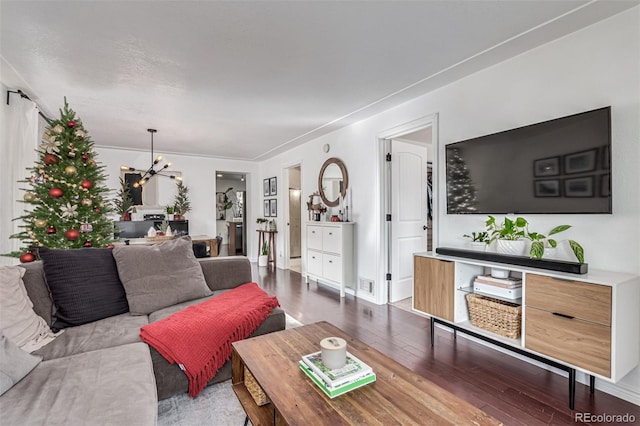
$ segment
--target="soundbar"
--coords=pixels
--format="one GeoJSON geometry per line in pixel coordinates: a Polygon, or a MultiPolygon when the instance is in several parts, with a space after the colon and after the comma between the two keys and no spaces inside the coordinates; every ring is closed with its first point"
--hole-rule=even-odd
{"type": "Polygon", "coordinates": [[[434,250],[438,254],[500,263],[551,270],[576,274],[586,274],[588,271],[588,263],[582,263],[557,260],[541,259],[530,258],[525,256],[518,256],[506,255],[493,252],[488,252],[450,248],[444,247],[439,247],[434,250]]]}

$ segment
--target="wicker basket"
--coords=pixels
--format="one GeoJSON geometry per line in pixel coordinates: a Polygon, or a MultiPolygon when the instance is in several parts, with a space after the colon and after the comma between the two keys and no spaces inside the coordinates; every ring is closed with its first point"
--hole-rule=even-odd
{"type": "Polygon", "coordinates": [[[245,367],[244,370],[244,382],[245,386],[251,395],[258,406],[262,406],[271,402],[255,379],[251,372],[245,367]]]}
{"type": "Polygon", "coordinates": [[[522,308],[519,304],[512,303],[470,293],[466,295],[471,323],[475,326],[509,338],[518,339],[521,334],[521,324],[522,308]]]}

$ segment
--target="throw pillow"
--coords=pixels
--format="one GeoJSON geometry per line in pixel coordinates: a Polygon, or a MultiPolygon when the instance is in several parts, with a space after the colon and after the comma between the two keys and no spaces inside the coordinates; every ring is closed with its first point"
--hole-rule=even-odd
{"type": "Polygon", "coordinates": [[[17,266],[5,266],[0,268],[0,328],[9,339],[22,349],[28,352],[38,349],[53,340],[55,336],[44,319],[36,314],[33,309],[33,304],[28,295],[22,278],[26,272],[24,268],[17,266]]]}
{"type": "Polygon", "coordinates": [[[193,252],[191,238],[186,236],[158,244],[147,246],[136,245],[124,246],[118,246],[113,249],[113,254],[116,261],[120,277],[125,289],[131,313],[135,315],[144,315],[178,303],[208,296],[212,294],[206,283],[201,267],[193,252]]]}
{"type": "Polygon", "coordinates": [[[12,342],[0,331],[0,395],[2,395],[29,373],[34,368],[41,362],[41,358],[30,354],[19,348],[12,342]]]}
{"type": "Polygon", "coordinates": [[[112,249],[102,248],[67,249],[50,249],[43,247],[38,250],[43,263],[46,280],[49,287],[54,304],[54,316],[52,329],[56,330],[71,326],[76,326],[128,312],[128,306],[125,291],[119,279],[117,268],[112,253],[112,249]]]}

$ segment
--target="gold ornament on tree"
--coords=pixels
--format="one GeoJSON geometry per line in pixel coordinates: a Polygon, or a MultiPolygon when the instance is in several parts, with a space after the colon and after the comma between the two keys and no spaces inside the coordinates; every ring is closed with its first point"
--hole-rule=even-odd
{"type": "Polygon", "coordinates": [[[77,172],[77,168],[74,166],[72,165],[68,165],[70,166],[65,167],[65,174],[70,176],[76,174],[77,172]]]}
{"type": "Polygon", "coordinates": [[[29,202],[33,201],[37,198],[36,197],[33,193],[29,192],[26,192],[23,197],[24,201],[29,202]]]}
{"type": "Polygon", "coordinates": [[[44,219],[39,219],[41,218],[34,220],[34,223],[37,228],[43,228],[47,226],[47,221],[44,219]]]}
{"type": "Polygon", "coordinates": [[[81,204],[86,207],[90,207],[92,204],[92,200],[88,198],[84,198],[81,200],[81,204]]]}

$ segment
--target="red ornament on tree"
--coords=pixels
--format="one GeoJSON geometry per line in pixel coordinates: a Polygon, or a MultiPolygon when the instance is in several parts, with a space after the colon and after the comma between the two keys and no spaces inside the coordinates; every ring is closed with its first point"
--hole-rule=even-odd
{"type": "Polygon", "coordinates": [[[49,190],[49,195],[54,198],[60,198],[63,194],[63,190],[59,188],[55,187],[49,190]]]}
{"type": "Polygon", "coordinates": [[[80,235],[79,231],[74,229],[71,229],[65,232],[65,238],[70,241],[74,241],[78,239],[80,235]]]}
{"type": "Polygon", "coordinates": [[[100,209],[101,208],[97,207],[93,210],[97,213],[100,213],[100,209]]]}
{"type": "Polygon", "coordinates": [[[93,182],[87,179],[84,179],[81,184],[82,188],[87,189],[87,190],[91,188],[93,186],[93,182]]]}
{"type": "Polygon", "coordinates": [[[84,153],[85,154],[81,154],[83,155],[81,156],[84,162],[88,162],[87,161],[89,158],[88,154],[84,153]]]}
{"type": "Polygon", "coordinates": [[[19,257],[21,263],[27,263],[31,262],[35,260],[35,256],[30,252],[26,252],[21,255],[20,258],[19,257]]]}
{"type": "Polygon", "coordinates": [[[71,128],[74,128],[76,125],[77,124],[73,121],[68,121],[67,126],[71,128]]]}
{"type": "Polygon", "coordinates": [[[49,227],[48,229],[47,227],[46,233],[49,234],[55,234],[57,232],[55,227],[49,227]]]}
{"type": "Polygon", "coordinates": [[[44,158],[44,161],[46,165],[56,164],[58,163],[58,159],[55,155],[51,154],[47,154],[44,158]]]}
{"type": "Polygon", "coordinates": [[[92,242],[90,241],[85,241],[83,245],[83,247],[92,247],[92,242]]]}

